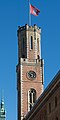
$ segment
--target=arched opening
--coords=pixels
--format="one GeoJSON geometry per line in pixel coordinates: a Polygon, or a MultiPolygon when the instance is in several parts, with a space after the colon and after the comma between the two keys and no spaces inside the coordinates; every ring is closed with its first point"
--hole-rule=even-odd
{"type": "Polygon", "coordinates": [[[28,91],[28,110],[29,112],[32,108],[36,100],[36,90],[32,88],[28,91]]]}
{"type": "Polygon", "coordinates": [[[39,37],[37,40],[37,50],[39,53],[39,37]]]}
{"type": "Polygon", "coordinates": [[[22,49],[24,52],[25,42],[24,37],[22,40],[22,49]]]}
{"type": "Polygon", "coordinates": [[[30,49],[33,49],[33,37],[31,35],[30,42],[30,49]]]}

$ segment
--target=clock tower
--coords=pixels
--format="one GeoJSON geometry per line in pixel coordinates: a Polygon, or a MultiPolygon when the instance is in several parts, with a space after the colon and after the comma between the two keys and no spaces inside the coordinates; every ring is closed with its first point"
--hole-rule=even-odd
{"type": "Polygon", "coordinates": [[[43,59],[41,59],[41,28],[37,27],[36,25],[32,26],[30,26],[26,24],[27,25],[20,27],[19,25],[17,34],[18,36],[18,63],[16,68],[17,76],[17,85],[18,101],[18,120],[23,120],[24,116],[31,110],[34,104],[39,97],[43,91],[44,79],[43,64],[43,59]]]}

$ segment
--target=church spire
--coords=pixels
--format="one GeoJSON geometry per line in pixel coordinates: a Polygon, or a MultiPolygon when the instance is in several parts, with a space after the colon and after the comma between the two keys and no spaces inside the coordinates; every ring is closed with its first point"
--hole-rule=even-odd
{"type": "Polygon", "coordinates": [[[6,113],[4,105],[4,97],[1,98],[0,111],[0,120],[5,120],[6,116],[6,113]]]}
{"type": "Polygon", "coordinates": [[[1,109],[5,110],[4,109],[4,98],[1,98],[1,109]]]}

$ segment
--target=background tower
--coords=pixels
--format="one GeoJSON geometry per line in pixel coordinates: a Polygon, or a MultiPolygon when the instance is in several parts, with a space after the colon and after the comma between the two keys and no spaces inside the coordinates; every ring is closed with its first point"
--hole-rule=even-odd
{"type": "Polygon", "coordinates": [[[4,105],[4,98],[1,99],[0,110],[0,120],[6,120],[6,113],[4,105]]]}
{"type": "Polygon", "coordinates": [[[18,64],[16,68],[17,74],[17,83],[18,99],[18,120],[22,120],[25,115],[26,115],[28,111],[30,111],[36,100],[40,96],[43,91],[43,86],[44,82],[43,77],[44,76],[43,73],[43,60],[41,58],[41,43],[40,45],[41,41],[41,29],[36,26],[37,25],[32,26],[28,26],[27,23],[25,26],[21,27],[18,28],[18,64]]]}

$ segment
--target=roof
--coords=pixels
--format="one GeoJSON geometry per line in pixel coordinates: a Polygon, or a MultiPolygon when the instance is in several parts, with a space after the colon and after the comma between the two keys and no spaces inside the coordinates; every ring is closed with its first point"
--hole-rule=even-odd
{"type": "Polygon", "coordinates": [[[55,76],[47,87],[41,95],[36,101],[36,102],[32,108],[30,112],[29,111],[25,117],[25,120],[30,120],[31,117],[35,114],[36,114],[37,110],[40,109],[41,109],[41,107],[47,102],[45,101],[49,99],[48,95],[49,96],[50,95],[51,96],[54,92],[52,91],[55,91],[59,86],[60,88],[60,69],[57,74],[55,76]]]}

